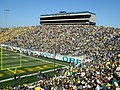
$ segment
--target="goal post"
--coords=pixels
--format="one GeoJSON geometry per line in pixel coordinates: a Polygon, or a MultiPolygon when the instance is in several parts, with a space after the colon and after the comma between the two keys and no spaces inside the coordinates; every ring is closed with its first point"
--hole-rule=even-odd
{"type": "Polygon", "coordinates": [[[17,68],[23,67],[22,66],[22,47],[20,47],[19,52],[18,54],[15,50],[8,49],[1,46],[0,47],[0,58],[1,56],[0,61],[0,63],[1,67],[0,65],[1,70],[7,70],[13,73],[14,74],[18,73],[17,72],[17,68]]]}

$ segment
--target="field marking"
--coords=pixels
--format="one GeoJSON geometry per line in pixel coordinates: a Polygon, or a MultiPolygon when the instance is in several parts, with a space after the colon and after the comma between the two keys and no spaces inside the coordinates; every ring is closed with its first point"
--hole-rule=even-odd
{"type": "MultiPolygon", "coordinates": [[[[39,61],[47,62],[47,63],[54,63],[54,62],[46,61],[38,58],[32,57],[31,56],[22,55],[26,57],[32,58],[32,59],[39,60],[39,61]]],[[[57,63],[58,65],[60,65],[60,66],[66,66],[67,65],[59,64],[57,63]]],[[[56,59],[55,60],[56,60],[56,59]]],[[[60,61],[60,60],[59,60],[60,61]]],[[[29,62],[29,61],[28,62],[29,62]]],[[[56,63],[56,62],[55,62],[56,63]]]]}
{"type": "MultiPolygon", "coordinates": [[[[41,61],[48,63],[53,63],[55,62],[52,62],[44,60],[37,58],[29,56],[23,55],[22,56],[30,58],[41,61]]],[[[34,74],[30,74],[22,76],[20,77],[22,78],[34,75],[37,75],[39,73],[32,73],[34,74]]],[[[14,79],[15,78],[10,78],[8,79],[0,80],[0,83],[3,82],[9,81],[14,79]]],[[[68,67],[68,65],[58,64],[56,61],[56,65],[57,64],[61,66],[65,66],[63,67],[61,68],[64,68],[68,67]]],[[[43,73],[54,71],[54,69],[50,69],[52,70],[43,71],[43,73]]],[[[57,69],[59,69],[58,67],[57,69]]],[[[28,61],[29,63],[29,60],[28,61]]]]}
{"type": "Polygon", "coordinates": [[[8,54],[4,54],[2,55],[9,56],[8,54]]]}
{"type": "MultiPolygon", "coordinates": [[[[23,56],[37,60],[42,61],[48,63],[54,63],[54,61],[52,62],[44,60],[37,58],[25,55],[22,54],[22,56],[23,56]]],[[[62,64],[57,63],[58,65],[63,66],[67,66],[62,64]]],[[[15,54],[20,55],[18,53],[15,54]]],[[[21,63],[22,65],[24,64],[22,63],[21,63]]],[[[14,57],[15,57],[15,56],[14,55],[14,57]]],[[[23,58],[23,60],[24,60],[24,59],[23,58]]],[[[29,63],[29,60],[28,61],[29,63]]],[[[56,63],[56,62],[55,61],[55,63],[56,63]]]]}
{"type": "Polygon", "coordinates": [[[19,58],[15,56],[14,56],[11,58],[19,58]]]}
{"type": "MultiPolygon", "coordinates": [[[[34,74],[30,74],[26,75],[20,77],[22,78],[32,76],[39,74],[37,73],[32,73],[34,74]]],[[[10,78],[8,79],[0,80],[0,83],[12,80],[15,78],[10,78]]],[[[43,71],[42,73],[45,73],[53,71],[55,70],[54,69],[50,69],[52,70],[43,71]]],[[[61,67],[63,68],[67,68],[68,66],[64,67],[61,67]]],[[[56,71],[58,69],[62,69],[60,68],[59,68],[55,69],[56,71]]],[[[17,76],[17,78],[18,78],[18,77],[17,76]]]]}
{"type": "MultiPolygon", "coordinates": [[[[2,69],[11,69],[11,68],[18,68],[18,67],[21,67],[21,60],[23,60],[21,59],[21,53],[20,54],[18,54],[16,52],[14,52],[14,55],[13,52],[8,52],[8,51],[5,51],[5,56],[3,57],[4,54],[3,53],[1,53],[1,71],[2,69]],[[15,62],[14,63],[16,63],[19,60],[20,61],[20,63],[17,64],[14,64],[15,65],[14,67],[13,66],[9,66],[9,65],[6,66],[6,65],[4,65],[4,68],[3,68],[3,64],[4,62],[3,62],[3,59],[5,57],[5,59],[7,59],[7,60],[4,60],[5,61],[9,62],[9,61],[7,61],[10,58],[11,59],[13,60],[13,59],[18,59],[17,61],[15,60],[15,62]],[[8,55],[8,57],[7,58],[5,56],[8,55]],[[20,57],[20,59],[18,59],[20,57]],[[11,55],[12,55],[12,58],[11,55]],[[18,57],[18,56],[20,56],[18,57]],[[18,65],[19,64],[19,66],[18,65]],[[8,58],[9,57],[9,58],[8,58]],[[11,58],[10,57],[11,57],[11,58]],[[17,65],[17,66],[16,66],[17,65]],[[9,67],[8,66],[9,66],[9,67]]],[[[1,47],[1,52],[3,52],[1,47]]],[[[12,65],[13,63],[10,64],[12,65]]],[[[10,70],[9,71],[10,71],[10,70]]]]}
{"type": "Polygon", "coordinates": [[[26,60],[24,59],[24,60],[21,61],[28,62],[28,60],[26,60]]]}

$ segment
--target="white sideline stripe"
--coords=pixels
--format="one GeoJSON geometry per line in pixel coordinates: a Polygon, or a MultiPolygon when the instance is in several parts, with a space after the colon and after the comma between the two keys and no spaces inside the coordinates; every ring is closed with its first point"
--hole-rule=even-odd
{"type": "MultiPolygon", "coordinates": [[[[21,78],[32,76],[37,75],[39,73],[34,73],[32,74],[21,76],[21,78]]],[[[15,78],[10,78],[8,79],[0,80],[0,83],[12,80],[15,78]]],[[[45,73],[50,72],[55,70],[53,69],[51,70],[44,71],[41,73],[45,73]]],[[[65,67],[61,67],[63,68],[67,68],[67,66],[65,67]]],[[[59,68],[55,69],[56,70],[61,68],[59,68]]],[[[17,78],[18,78],[18,77],[17,76],[17,78]]]]}

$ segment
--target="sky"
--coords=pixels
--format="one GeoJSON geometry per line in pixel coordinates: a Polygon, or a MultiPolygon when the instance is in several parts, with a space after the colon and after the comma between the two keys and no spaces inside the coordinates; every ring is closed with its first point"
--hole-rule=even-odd
{"type": "Polygon", "coordinates": [[[108,26],[118,28],[120,28],[120,0],[0,0],[0,28],[9,27],[14,27],[33,26],[40,25],[40,19],[39,21],[40,15],[45,14],[51,14],[61,12],[59,11],[74,12],[89,11],[95,13],[96,15],[96,25],[99,26],[108,26]],[[4,11],[7,9],[9,9],[9,11],[4,11]]]}

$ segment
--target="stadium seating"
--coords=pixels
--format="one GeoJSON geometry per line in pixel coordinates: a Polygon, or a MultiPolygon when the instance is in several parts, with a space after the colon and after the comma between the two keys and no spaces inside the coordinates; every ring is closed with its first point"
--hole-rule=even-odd
{"type": "MultiPolygon", "coordinates": [[[[21,46],[21,44],[23,48],[28,49],[39,51],[49,52],[50,53],[54,53],[54,49],[55,50],[59,53],[64,54],[70,54],[79,56],[84,54],[91,58],[92,58],[92,62],[83,63],[83,68],[71,66],[71,68],[67,69],[63,69],[57,76],[52,79],[48,80],[43,80],[36,82],[32,85],[34,89],[37,87],[39,87],[44,90],[48,90],[48,88],[55,88],[51,90],[91,90],[97,88],[103,88],[103,90],[110,89],[108,88],[113,88],[114,90],[119,87],[120,81],[120,77],[115,75],[116,66],[117,68],[120,64],[118,55],[120,52],[120,28],[106,27],[101,26],[83,25],[41,25],[39,26],[23,27],[15,28],[11,28],[7,30],[0,30],[2,38],[0,39],[0,43],[15,46],[21,46]],[[62,89],[57,89],[60,88],[62,89]]],[[[24,85],[16,88],[30,88],[29,84],[28,86],[24,85]]]]}
{"type": "Polygon", "coordinates": [[[6,28],[0,29],[1,34],[0,32],[0,34],[2,38],[0,38],[0,43],[2,43],[12,39],[18,36],[23,35],[25,34],[23,33],[28,33],[26,32],[32,29],[32,25],[31,27],[24,27],[14,28],[10,28],[4,29],[6,28]]]}

